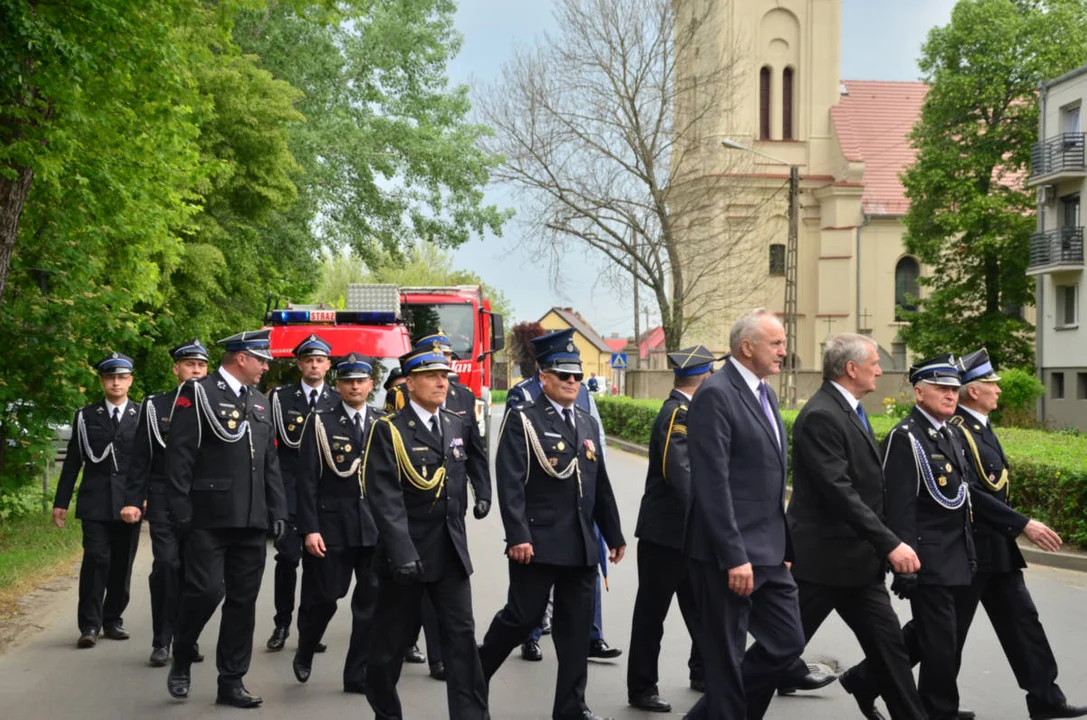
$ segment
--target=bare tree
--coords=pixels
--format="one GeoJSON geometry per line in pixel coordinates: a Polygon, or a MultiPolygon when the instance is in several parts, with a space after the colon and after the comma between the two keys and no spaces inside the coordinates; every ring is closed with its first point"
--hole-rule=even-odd
{"type": "Polygon", "coordinates": [[[477,92],[476,104],[483,120],[496,131],[486,149],[505,158],[493,177],[518,189],[529,208],[529,237],[539,256],[551,260],[553,282],[561,282],[561,263],[586,246],[602,254],[610,269],[647,289],[657,303],[668,350],[679,348],[686,330],[711,316],[734,309],[758,289],[765,275],[763,246],[755,240],[755,206],[774,200],[742,181],[751,166],[745,153],[723,153],[718,143],[722,118],[729,115],[743,68],[730,54],[737,45],[709,24],[715,3],[682,3],[671,0],[557,0],[558,35],[545,37],[533,50],[519,53],[504,67],[500,81],[477,92]],[[745,283],[724,280],[743,276],[745,283]]]}

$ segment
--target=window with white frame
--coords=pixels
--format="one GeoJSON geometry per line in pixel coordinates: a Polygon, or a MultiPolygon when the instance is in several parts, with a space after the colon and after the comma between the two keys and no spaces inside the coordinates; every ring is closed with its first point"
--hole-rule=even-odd
{"type": "Polygon", "coordinates": [[[1078,323],[1078,284],[1056,286],[1056,328],[1075,327],[1078,323]]]}

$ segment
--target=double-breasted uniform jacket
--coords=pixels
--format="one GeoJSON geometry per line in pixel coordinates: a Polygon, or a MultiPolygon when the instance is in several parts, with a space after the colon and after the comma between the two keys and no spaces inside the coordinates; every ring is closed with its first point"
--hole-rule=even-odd
{"type": "Polygon", "coordinates": [[[1008,461],[1001,445],[992,428],[991,423],[983,423],[960,406],[949,422],[961,433],[970,474],[972,498],[975,511],[974,538],[979,572],[1007,572],[1027,566],[1015,539],[1024,529],[1029,519],[1013,509],[1010,504],[1010,482],[1008,474],[1008,461]]]}
{"type": "Polygon", "coordinates": [[[130,465],[127,478],[125,505],[139,507],[146,501],[146,510],[143,515],[150,522],[167,522],[166,501],[166,488],[167,480],[165,451],[174,403],[180,392],[180,387],[167,392],[147,396],[140,405],[130,465]]]}
{"type": "Polygon", "coordinates": [[[467,477],[468,453],[466,449],[469,434],[463,419],[451,411],[438,409],[443,433],[439,439],[423,422],[410,404],[400,411],[383,416],[373,423],[368,437],[363,472],[364,486],[379,532],[378,546],[375,555],[375,570],[382,574],[420,559],[423,563],[422,582],[436,582],[444,576],[451,551],[468,576],[472,573],[465,528],[465,516],[468,505],[467,477]]]}
{"type": "Polygon", "coordinates": [[[195,529],[242,528],[267,529],[273,520],[287,520],[287,507],[276,449],[271,410],[267,397],[251,386],[242,398],[236,394],[218,371],[198,380],[190,380],[183,385],[174,408],[166,450],[168,514],[173,522],[188,523],[195,529]]]}
{"type": "Polygon", "coordinates": [[[687,415],[690,400],[681,392],[673,388],[654,421],[649,448],[648,469],[635,534],[638,538],[678,550],[682,549],[686,503],[690,490],[690,465],[687,443],[687,415]]]}
{"type": "MultiPolygon", "coordinates": [[[[310,413],[309,398],[310,388],[300,382],[275,388],[269,394],[272,417],[275,427],[280,468],[287,504],[289,518],[293,520],[297,513],[297,480],[301,441],[306,419],[310,413]]],[[[325,384],[317,398],[316,407],[317,411],[326,411],[337,407],[341,402],[341,397],[336,391],[325,384]]]]}
{"type": "Polygon", "coordinates": [[[100,521],[120,521],[120,510],[124,506],[127,474],[137,425],[137,405],[131,401],[127,401],[116,430],[111,419],[112,408],[105,400],[85,406],[76,412],[72,424],[72,433],[58,483],[53,507],[68,509],[73,494],[76,480],[82,468],[83,476],[78,495],[76,517],[83,520],[100,521]]]}
{"type": "Polygon", "coordinates": [[[368,503],[362,493],[362,465],[366,439],[373,424],[384,412],[368,407],[359,412],[364,413],[361,430],[357,432],[351,417],[341,402],[330,410],[319,410],[308,417],[302,436],[297,478],[298,499],[297,528],[300,535],[320,533],[326,545],[332,548],[375,547],[378,541],[378,530],[368,503]]]}
{"type": "MultiPolygon", "coordinates": [[[[465,440],[469,456],[468,479],[475,500],[485,500],[491,504],[492,496],[489,468],[489,462],[475,418],[475,408],[476,398],[471,389],[455,381],[449,380],[445,409],[463,418],[467,434],[465,440]],[[476,471],[480,464],[488,469],[485,474],[476,471]]],[[[385,412],[390,413],[402,410],[408,402],[407,383],[401,383],[387,391],[385,403],[385,412]]]]}
{"type": "Polygon", "coordinates": [[[852,406],[830,381],[826,381],[805,405],[796,419],[792,434],[793,460],[793,491],[786,514],[794,546],[793,576],[800,580],[839,587],[859,587],[884,582],[887,557],[902,541],[884,524],[886,515],[881,451],[873,435],[852,406]]]}
{"type": "Polygon", "coordinates": [[[507,411],[500,434],[496,462],[497,485],[507,547],[528,543],[533,544],[533,562],[563,566],[593,566],[599,562],[600,550],[593,526],[595,522],[609,548],[625,546],[615,498],[602,453],[600,428],[594,418],[578,405],[574,409],[576,430],[568,424],[544,396],[537,401],[517,405],[507,411]]]}
{"type": "Polygon", "coordinates": [[[920,560],[918,583],[945,586],[971,585],[975,555],[972,529],[971,506],[966,460],[951,427],[945,426],[947,436],[938,431],[916,406],[907,416],[893,428],[883,442],[883,467],[886,492],[887,526],[900,538],[915,550],[920,560]]]}

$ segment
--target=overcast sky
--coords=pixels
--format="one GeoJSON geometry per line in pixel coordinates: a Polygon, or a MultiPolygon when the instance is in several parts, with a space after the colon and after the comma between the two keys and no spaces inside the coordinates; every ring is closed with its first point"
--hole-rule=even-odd
{"type": "MultiPolygon", "coordinates": [[[[628,335],[633,333],[633,307],[629,294],[620,297],[596,277],[601,261],[589,253],[568,259],[564,264],[562,287],[551,287],[549,271],[532,258],[529,249],[520,247],[522,230],[516,218],[507,225],[502,238],[493,237],[471,241],[456,252],[457,266],[477,271],[487,283],[503,289],[515,308],[515,317],[507,319],[507,327],[520,320],[536,320],[552,306],[572,306],[582,314],[599,333],[628,335]]],[[[929,28],[947,23],[955,0],[843,0],[842,56],[841,73],[843,79],[884,80],[917,80],[919,76],[916,60],[929,28]]],[[[460,0],[455,24],[464,37],[463,49],[449,69],[453,83],[487,83],[493,81],[515,47],[531,47],[541,32],[556,30],[550,0],[460,0]]],[[[500,188],[493,188],[487,193],[493,202],[517,210],[516,199],[500,188]]],[[[657,312],[651,307],[650,323],[657,323],[657,312]]]]}

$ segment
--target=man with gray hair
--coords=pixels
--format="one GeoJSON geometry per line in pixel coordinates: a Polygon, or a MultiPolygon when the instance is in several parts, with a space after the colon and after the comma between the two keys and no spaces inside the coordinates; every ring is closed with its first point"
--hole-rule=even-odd
{"type": "Polygon", "coordinates": [[[690,403],[688,418],[688,444],[690,460],[690,492],[686,504],[684,549],[701,614],[699,642],[703,653],[707,692],[686,716],[693,720],[731,718],[762,719],[783,673],[803,651],[804,640],[797,601],[797,586],[786,564],[793,556],[783,508],[788,453],[787,437],[774,394],[765,379],[778,372],[786,353],[784,328],[772,312],[759,309],[737,320],[730,335],[731,357],[722,370],[704,381],[690,403]],[[743,657],[748,632],[762,645],[760,654],[743,657]]]}
{"type": "MultiPolygon", "coordinates": [[[[916,552],[885,525],[882,457],[860,400],[876,389],[877,378],[882,375],[877,346],[870,337],[851,333],[836,336],[827,343],[823,358],[823,384],[799,413],[793,429],[793,492],[786,517],[796,547],[792,571],[799,589],[800,614],[806,641],[810,639],[833,609],[853,631],[872,668],[892,718],[921,720],[925,715],[912,673],[907,648],[884,581],[885,562],[901,573],[914,573],[921,567],[916,552]]],[[[865,701],[860,709],[867,718],[881,717],[871,704],[865,701]]],[[[807,674],[807,667],[800,661],[791,667],[789,676],[807,674]]],[[[762,648],[755,644],[749,652],[762,653],[762,648]]]]}

